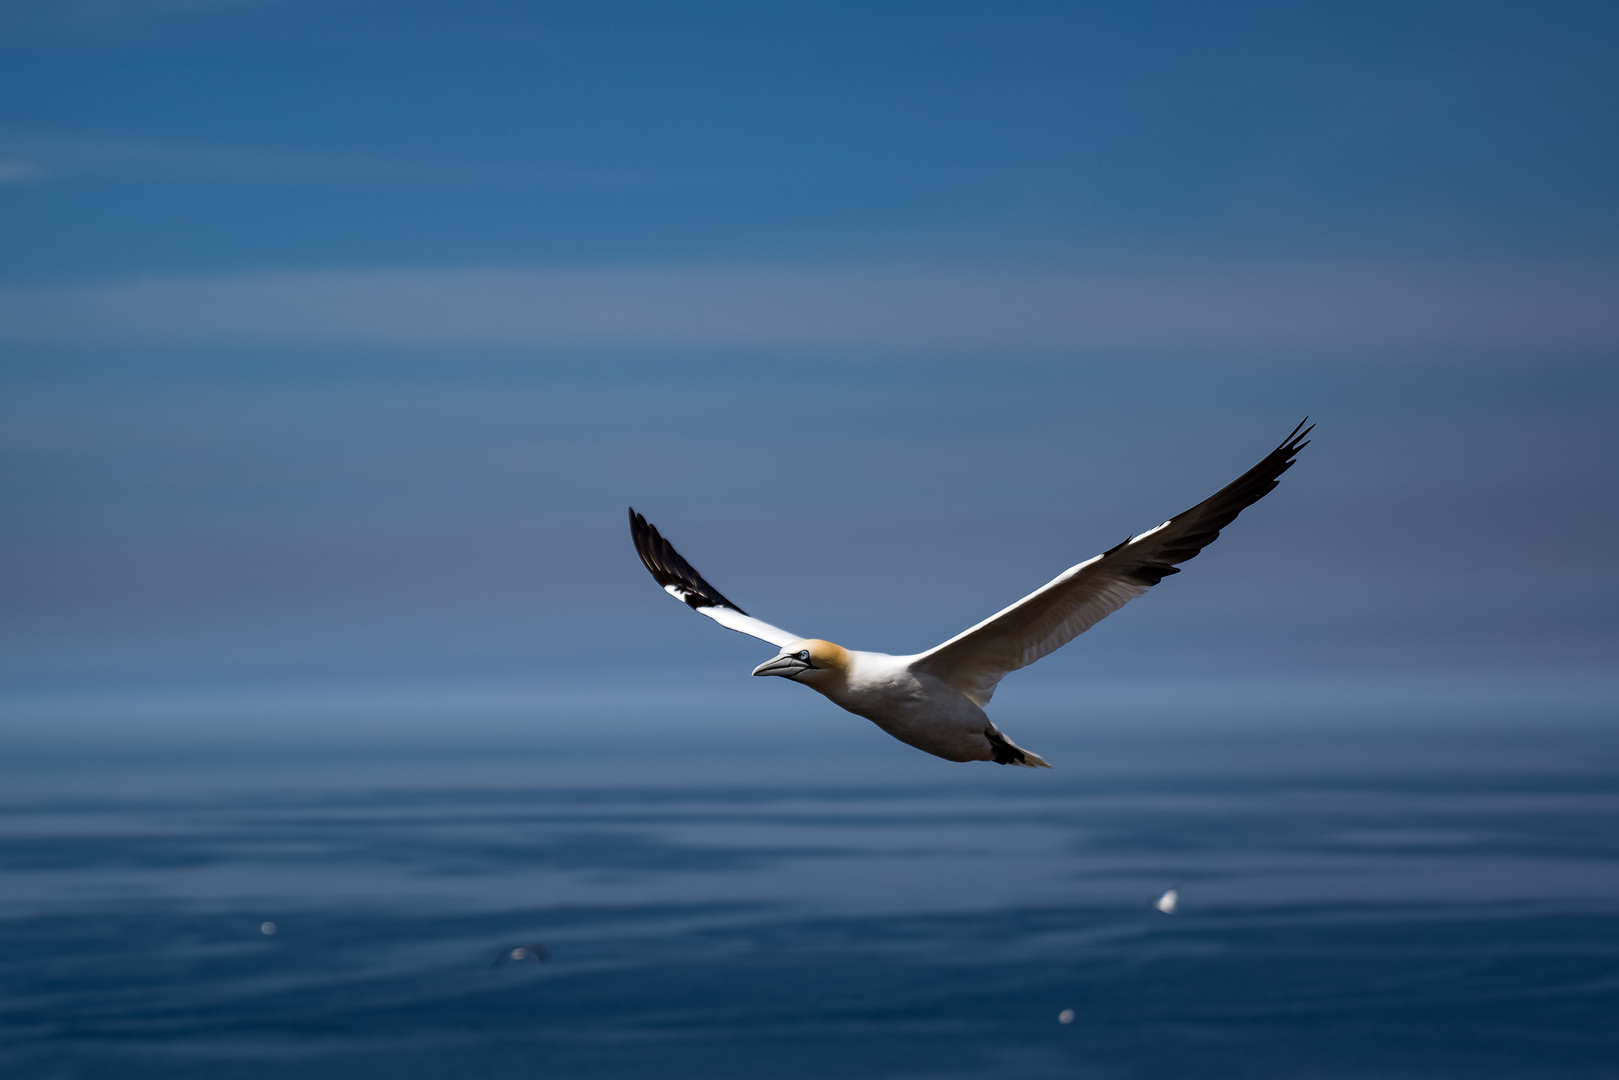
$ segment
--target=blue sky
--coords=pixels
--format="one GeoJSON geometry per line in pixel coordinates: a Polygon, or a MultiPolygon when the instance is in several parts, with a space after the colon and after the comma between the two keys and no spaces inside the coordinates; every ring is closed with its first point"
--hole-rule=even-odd
{"type": "Polygon", "coordinates": [[[759,649],[685,614],[651,585],[628,548],[622,507],[642,508],[724,591],[761,616],[856,647],[919,650],[1226,483],[1309,412],[1320,435],[1286,483],[1181,575],[1006,688],[997,707],[1052,719],[1400,713],[1540,721],[1612,712],[1615,356],[1619,349],[1619,13],[1598,3],[1112,4],[556,4],[107,1],[11,4],[0,18],[0,445],[5,453],[0,698],[15,731],[243,731],[258,725],[470,725],[817,717],[819,702],[744,677],[759,649]]]}

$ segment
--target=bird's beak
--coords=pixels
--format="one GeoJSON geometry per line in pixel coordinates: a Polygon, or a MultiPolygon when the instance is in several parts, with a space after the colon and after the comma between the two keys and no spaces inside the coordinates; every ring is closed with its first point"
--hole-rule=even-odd
{"type": "Polygon", "coordinates": [[[810,665],[792,655],[779,656],[756,667],[751,674],[755,676],[779,676],[791,678],[800,672],[808,669],[810,665]]]}

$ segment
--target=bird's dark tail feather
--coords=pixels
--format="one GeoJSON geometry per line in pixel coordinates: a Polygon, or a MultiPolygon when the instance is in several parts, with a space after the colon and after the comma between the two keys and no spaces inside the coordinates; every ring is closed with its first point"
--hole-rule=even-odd
{"type": "Polygon", "coordinates": [[[997,729],[991,725],[984,733],[990,743],[994,761],[999,764],[1008,765],[1015,765],[1032,768],[1051,768],[1050,764],[1041,757],[1014,744],[997,729]]]}

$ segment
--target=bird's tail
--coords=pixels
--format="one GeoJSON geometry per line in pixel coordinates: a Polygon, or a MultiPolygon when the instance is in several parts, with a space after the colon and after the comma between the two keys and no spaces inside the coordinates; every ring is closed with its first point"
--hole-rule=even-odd
{"type": "Polygon", "coordinates": [[[999,764],[1015,765],[1032,768],[1051,768],[1051,765],[1038,755],[1017,746],[1008,739],[992,724],[984,733],[990,743],[994,761],[999,764]]]}

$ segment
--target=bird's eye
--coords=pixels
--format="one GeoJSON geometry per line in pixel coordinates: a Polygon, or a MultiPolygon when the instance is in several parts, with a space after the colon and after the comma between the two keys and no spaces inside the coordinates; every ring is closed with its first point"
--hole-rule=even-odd
{"type": "Polygon", "coordinates": [[[798,660],[807,661],[810,659],[810,654],[808,650],[801,650],[797,655],[798,660]]]}

